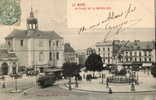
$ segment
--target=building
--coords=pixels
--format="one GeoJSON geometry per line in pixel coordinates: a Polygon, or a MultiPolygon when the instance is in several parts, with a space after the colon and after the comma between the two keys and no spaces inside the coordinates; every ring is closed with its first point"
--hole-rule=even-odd
{"type": "Polygon", "coordinates": [[[58,68],[62,67],[62,66],[64,62],[64,41],[62,37],[58,35],[55,31],[43,31],[39,30],[38,25],[38,20],[39,19],[35,18],[33,11],[31,9],[30,15],[27,19],[26,21],[27,23],[27,29],[25,30],[20,30],[16,29],[11,32],[5,39],[6,39],[7,47],[9,51],[15,52],[16,55],[18,59],[18,63],[20,67],[21,66],[39,68],[43,69],[45,67],[58,67],[58,68]]]}
{"type": "Polygon", "coordinates": [[[78,57],[78,60],[79,64],[83,65],[84,67],[86,59],[87,52],[86,54],[86,49],[82,50],[77,50],[76,53],[78,57]]]}
{"type": "Polygon", "coordinates": [[[120,62],[124,64],[126,66],[134,66],[132,65],[143,66],[148,67],[153,66],[151,65],[155,63],[155,52],[153,51],[155,51],[154,47],[155,49],[154,41],[142,41],[136,40],[133,42],[129,42],[122,50],[122,60],[120,62]]]}
{"type": "Polygon", "coordinates": [[[73,49],[69,43],[65,43],[64,48],[64,56],[65,62],[72,63],[77,63],[78,64],[79,63],[78,60],[75,50],[73,49]]]}
{"type": "Polygon", "coordinates": [[[102,57],[103,63],[109,66],[110,65],[117,64],[121,64],[125,66],[135,66],[133,65],[142,66],[147,66],[145,67],[151,66],[156,63],[155,58],[155,41],[142,41],[136,40],[132,42],[128,41],[124,41],[114,40],[113,41],[97,42],[96,45],[96,53],[100,55],[102,57]]]}
{"type": "Polygon", "coordinates": [[[14,71],[14,73],[18,71],[17,57],[16,57],[15,53],[11,52],[7,52],[9,51],[6,49],[0,49],[0,75],[4,75],[13,74],[14,71]]]}
{"type": "Polygon", "coordinates": [[[87,56],[92,55],[90,54],[96,53],[96,50],[92,48],[87,48],[86,53],[87,56]]]}
{"type": "Polygon", "coordinates": [[[103,63],[109,66],[113,65],[114,63],[115,65],[116,60],[115,62],[115,57],[117,54],[120,47],[120,41],[118,40],[113,40],[115,41],[111,41],[97,42],[96,45],[96,53],[102,57],[103,63]]]}

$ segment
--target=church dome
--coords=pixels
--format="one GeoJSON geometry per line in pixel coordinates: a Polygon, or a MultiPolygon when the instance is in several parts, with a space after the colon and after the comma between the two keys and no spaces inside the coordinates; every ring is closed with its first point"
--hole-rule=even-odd
{"type": "Polygon", "coordinates": [[[30,16],[28,17],[26,21],[27,21],[27,28],[30,29],[37,29],[38,27],[38,22],[37,18],[34,17],[34,13],[33,12],[31,7],[31,9],[30,16]]]}
{"type": "Polygon", "coordinates": [[[27,18],[27,24],[37,24],[38,22],[37,18],[34,17],[34,14],[32,10],[31,10],[29,18],[27,18]]]}
{"type": "Polygon", "coordinates": [[[37,24],[38,22],[37,18],[34,18],[30,17],[28,18],[27,19],[27,24],[37,24]]]}

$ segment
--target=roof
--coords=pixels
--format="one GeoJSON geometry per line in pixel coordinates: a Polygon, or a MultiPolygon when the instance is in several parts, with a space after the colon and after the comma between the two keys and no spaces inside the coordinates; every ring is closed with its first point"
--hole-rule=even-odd
{"type": "Polygon", "coordinates": [[[65,43],[64,48],[64,52],[76,52],[74,50],[69,43],[65,43]]]}
{"type": "Polygon", "coordinates": [[[122,49],[125,50],[141,50],[154,49],[155,48],[155,44],[154,43],[156,42],[150,41],[133,41],[135,42],[130,42],[122,49]]]}
{"type": "Polygon", "coordinates": [[[0,58],[9,58],[16,57],[15,53],[10,53],[5,49],[1,49],[0,52],[0,58]]]}
{"type": "Polygon", "coordinates": [[[6,38],[6,39],[13,38],[32,38],[47,39],[53,40],[58,39],[64,39],[62,37],[58,35],[55,31],[48,31],[34,30],[20,30],[16,29],[12,31],[6,38]]]}

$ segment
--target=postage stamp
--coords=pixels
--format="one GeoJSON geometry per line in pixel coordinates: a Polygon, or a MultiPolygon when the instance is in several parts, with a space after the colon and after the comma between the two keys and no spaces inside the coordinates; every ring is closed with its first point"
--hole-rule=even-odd
{"type": "Polygon", "coordinates": [[[20,5],[20,0],[0,0],[0,24],[7,25],[12,25],[20,21],[21,12],[20,5]]]}

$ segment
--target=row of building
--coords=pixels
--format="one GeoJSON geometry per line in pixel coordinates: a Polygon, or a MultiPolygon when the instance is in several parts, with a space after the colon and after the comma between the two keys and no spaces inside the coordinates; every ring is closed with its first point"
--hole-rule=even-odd
{"type": "MultiPolygon", "coordinates": [[[[134,65],[143,66],[151,66],[155,64],[156,63],[156,59],[155,48],[156,42],[154,41],[141,41],[137,40],[133,41],[128,41],[112,40],[114,41],[110,41],[98,42],[96,44],[95,49],[92,49],[93,52],[95,52],[102,57],[103,63],[106,65],[111,66],[115,64],[121,64],[125,66],[130,66],[134,65]]],[[[90,55],[90,48],[86,51],[88,51],[90,55]]]]}
{"type": "Polygon", "coordinates": [[[11,74],[13,71],[14,68],[17,72],[19,69],[27,67],[28,68],[35,68],[40,69],[52,67],[59,68],[61,68],[65,62],[73,62],[78,63],[76,57],[75,51],[74,50],[69,43],[64,43],[64,39],[54,31],[43,31],[39,30],[38,26],[38,20],[39,19],[35,18],[33,11],[31,9],[30,16],[29,16],[26,21],[28,23],[26,24],[27,28],[26,30],[22,30],[16,29],[11,32],[5,39],[6,48],[1,49],[0,52],[0,73],[3,74],[11,74]],[[15,66],[16,68],[13,67],[15,66]]]}

